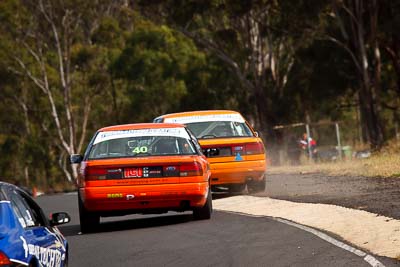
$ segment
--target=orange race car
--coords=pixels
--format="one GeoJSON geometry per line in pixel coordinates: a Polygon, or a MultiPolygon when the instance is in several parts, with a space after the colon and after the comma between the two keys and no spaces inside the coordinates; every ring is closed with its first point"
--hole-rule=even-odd
{"type": "Polygon", "coordinates": [[[92,139],[84,155],[70,155],[71,163],[80,163],[78,182],[78,197],[81,231],[88,232],[95,229],[100,222],[100,217],[125,215],[134,213],[151,214],[172,211],[183,211],[192,210],[195,219],[209,219],[212,212],[212,199],[209,182],[210,174],[209,164],[196,139],[182,124],[158,124],[148,123],[146,124],[131,124],[106,127],[98,130],[92,139]]]}
{"type": "Polygon", "coordinates": [[[185,124],[198,139],[204,153],[207,157],[211,167],[211,183],[214,191],[219,187],[228,187],[231,192],[239,192],[244,191],[246,184],[249,192],[265,191],[265,181],[266,159],[264,146],[262,140],[240,113],[234,111],[224,110],[209,110],[207,111],[197,111],[169,114],[157,117],[153,122],[176,123],[180,123],[185,124]]]}

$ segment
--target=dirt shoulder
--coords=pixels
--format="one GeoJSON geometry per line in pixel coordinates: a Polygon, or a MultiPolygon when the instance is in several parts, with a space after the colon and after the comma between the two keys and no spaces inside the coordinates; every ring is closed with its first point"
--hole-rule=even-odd
{"type": "Polygon", "coordinates": [[[267,183],[265,192],[252,195],[241,195],[218,199],[213,204],[216,209],[248,214],[283,218],[332,233],[337,235],[358,247],[377,255],[391,258],[400,259],[400,178],[367,177],[361,176],[331,175],[322,172],[300,171],[289,169],[285,172],[280,169],[278,173],[275,169],[267,173],[267,183]]]}
{"type": "Polygon", "coordinates": [[[276,199],[288,200],[293,202],[314,203],[330,204],[367,211],[396,219],[400,219],[400,178],[384,178],[352,176],[334,176],[316,172],[306,173],[292,171],[278,173],[271,171],[268,173],[266,193],[257,194],[257,196],[267,196],[276,199]]]}

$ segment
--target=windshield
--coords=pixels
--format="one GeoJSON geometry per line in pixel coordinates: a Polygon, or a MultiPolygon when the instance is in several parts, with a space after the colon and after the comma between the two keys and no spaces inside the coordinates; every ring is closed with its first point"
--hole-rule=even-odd
{"type": "Polygon", "coordinates": [[[230,121],[209,121],[205,122],[186,123],[187,128],[191,130],[197,138],[201,139],[210,138],[233,137],[246,137],[253,136],[252,132],[246,124],[246,123],[230,121]]]}
{"type": "MultiPolygon", "coordinates": [[[[131,134],[122,133],[120,131],[116,132],[106,132],[107,136],[102,138],[96,138],[96,140],[91,148],[88,158],[93,159],[116,158],[123,157],[160,156],[167,155],[193,155],[197,153],[191,141],[187,138],[179,136],[173,136],[163,135],[159,136],[155,135],[147,136],[135,136],[131,134]]],[[[98,135],[102,135],[101,131],[98,135]]]]}

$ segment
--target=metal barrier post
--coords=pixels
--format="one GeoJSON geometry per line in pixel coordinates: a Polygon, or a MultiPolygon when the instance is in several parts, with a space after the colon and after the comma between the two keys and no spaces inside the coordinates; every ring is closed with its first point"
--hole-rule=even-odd
{"type": "Polygon", "coordinates": [[[337,123],[335,123],[336,132],[337,140],[338,147],[339,153],[339,157],[341,161],[342,159],[342,149],[340,135],[339,124],[337,123]]]}
{"type": "Polygon", "coordinates": [[[309,157],[310,161],[312,158],[311,143],[309,142],[310,134],[310,129],[309,124],[306,124],[306,125],[307,141],[306,139],[307,143],[307,145],[309,157]]]}

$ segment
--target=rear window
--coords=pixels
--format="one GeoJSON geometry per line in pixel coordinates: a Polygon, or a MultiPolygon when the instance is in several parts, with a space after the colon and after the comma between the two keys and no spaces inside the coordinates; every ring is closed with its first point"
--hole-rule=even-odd
{"type": "Polygon", "coordinates": [[[91,159],[103,159],[108,158],[131,157],[156,156],[175,155],[191,155],[198,154],[187,132],[184,128],[167,128],[165,129],[151,129],[137,130],[115,131],[99,132],[96,137],[90,150],[88,158],[91,159]]]}
{"type": "Polygon", "coordinates": [[[230,121],[208,121],[206,122],[200,122],[186,123],[186,125],[194,134],[198,139],[214,138],[229,137],[246,137],[253,136],[252,132],[249,128],[246,123],[242,122],[230,121]]]}

